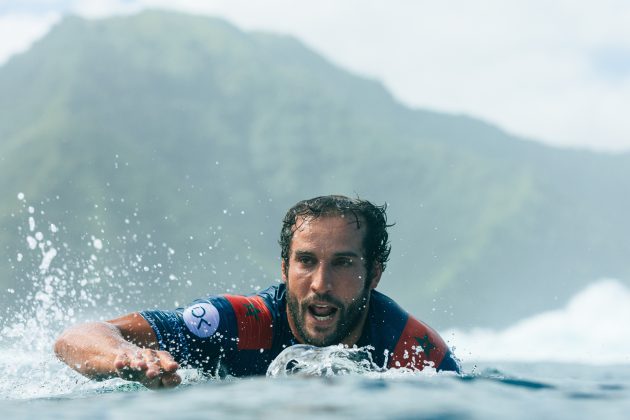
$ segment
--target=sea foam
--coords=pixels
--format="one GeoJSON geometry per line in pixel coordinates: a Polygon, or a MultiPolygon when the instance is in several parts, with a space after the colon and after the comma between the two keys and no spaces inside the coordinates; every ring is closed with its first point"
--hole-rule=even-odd
{"type": "Polygon", "coordinates": [[[605,364],[630,364],[630,288],[618,280],[603,279],[593,283],[572,297],[565,307],[556,310],[544,312],[525,319],[503,330],[482,329],[478,328],[467,331],[456,329],[445,332],[444,336],[456,349],[456,354],[465,361],[549,361],[600,365],[605,364]]]}

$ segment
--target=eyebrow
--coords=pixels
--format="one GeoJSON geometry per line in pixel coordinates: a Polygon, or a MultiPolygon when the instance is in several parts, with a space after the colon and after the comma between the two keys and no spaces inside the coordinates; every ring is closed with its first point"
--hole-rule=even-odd
{"type": "Polygon", "coordinates": [[[348,257],[361,258],[361,256],[351,251],[345,251],[347,252],[342,252],[336,253],[332,256],[336,257],[348,257]]]}
{"type": "MultiPolygon", "coordinates": [[[[356,253],[352,251],[342,251],[333,254],[333,257],[346,257],[361,258],[361,256],[356,253]]],[[[315,255],[315,253],[311,251],[301,250],[295,250],[294,253],[297,256],[311,256],[315,255]]]]}

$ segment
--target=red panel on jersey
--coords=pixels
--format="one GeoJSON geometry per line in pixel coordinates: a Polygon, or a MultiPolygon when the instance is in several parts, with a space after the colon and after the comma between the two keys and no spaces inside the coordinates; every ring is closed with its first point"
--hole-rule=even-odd
{"type": "Polygon", "coordinates": [[[270,349],[272,345],[273,338],[272,331],[273,326],[271,313],[261,297],[257,296],[245,297],[247,296],[225,295],[225,297],[231,304],[234,310],[238,327],[238,350],[247,350],[270,349]]]}
{"type": "Polygon", "coordinates": [[[408,320],[388,364],[390,368],[401,368],[403,367],[421,370],[426,366],[438,367],[442,361],[448,349],[445,343],[437,333],[425,324],[410,316],[408,320]]]}

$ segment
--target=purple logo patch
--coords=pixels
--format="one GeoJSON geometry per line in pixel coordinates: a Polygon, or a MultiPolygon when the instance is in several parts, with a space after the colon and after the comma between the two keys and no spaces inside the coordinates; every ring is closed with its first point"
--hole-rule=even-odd
{"type": "Polygon", "coordinates": [[[201,338],[206,338],[212,336],[216,331],[218,327],[220,318],[218,311],[211,303],[198,303],[186,308],[183,314],[183,318],[187,327],[192,333],[201,338]]]}

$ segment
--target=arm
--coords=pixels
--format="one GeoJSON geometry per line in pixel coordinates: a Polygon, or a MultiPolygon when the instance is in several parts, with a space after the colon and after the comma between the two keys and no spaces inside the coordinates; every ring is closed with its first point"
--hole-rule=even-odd
{"type": "Polygon", "coordinates": [[[174,387],[182,381],[176,371],[179,366],[168,352],[158,350],[155,333],[147,321],[139,313],[132,313],[125,316],[105,322],[96,322],[77,325],[66,329],[57,340],[54,347],[57,357],[78,372],[90,378],[99,380],[116,377],[139,382],[150,388],[174,387]]]}

